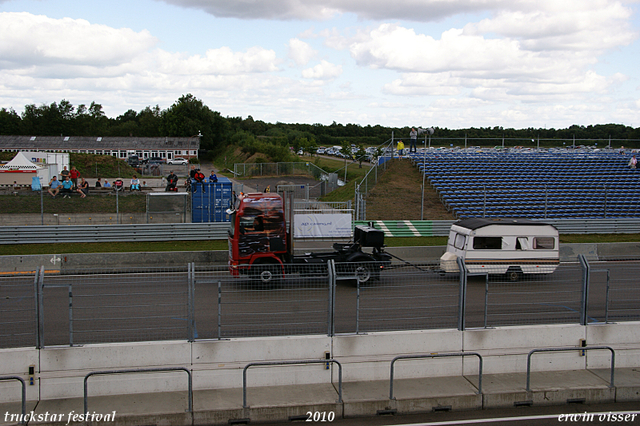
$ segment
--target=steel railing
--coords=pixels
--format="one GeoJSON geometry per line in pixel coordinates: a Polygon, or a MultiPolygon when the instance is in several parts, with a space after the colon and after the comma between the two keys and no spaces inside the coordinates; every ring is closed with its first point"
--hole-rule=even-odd
{"type": "Polygon", "coordinates": [[[0,376],[0,381],[12,380],[16,380],[20,382],[22,387],[21,392],[21,403],[22,417],[20,423],[22,424],[26,424],[26,385],[25,380],[18,376],[0,376]]]}
{"type": "Polygon", "coordinates": [[[397,356],[391,361],[390,368],[390,388],[389,399],[394,400],[394,389],[393,385],[394,381],[394,365],[396,361],[400,360],[419,359],[432,358],[455,357],[475,356],[478,357],[479,363],[479,368],[478,395],[482,395],[482,381],[483,359],[481,355],[475,352],[461,352],[457,353],[431,354],[397,356]]]}
{"type": "Polygon", "coordinates": [[[262,362],[256,362],[247,364],[243,370],[243,408],[248,408],[247,401],[247,371],[250,367],[259,366],[268,366],[291,365],[318,364],[323,364],[334,363],[338,366],[339,372],[339,377],[338,392],[339,398],[337,403],[342,403],[342,366],[340,362],[334,359],[327,359],[323,360],[306,360],[284,361],[262,362]]]}
{"type": "Polygon", "coordinates": [[[609,350],[611,353],[610,380],[610,387],[613,388],[614,386],[615,358],[615,353],[614,349],[608,346],[586,346],[582,347],[566,347],[556,348],[534,349],[529,352],[527,358],[526,388],[526,392],[531,392],[530,385],[531,358],[534,353],[545,352],[555,352],[570,351],[605,350],[609,350]]]}
{"type": "Polygon", "coordinates": [[[188,378],[188,412],[193,413],[193,397],[192,374],[187,368],[181,367],[168,367],[166,368],[155,368],[133,369],[129,369],[105,371],[96,371],[88,373],[84,378],[84,413],[88,413],[88,380],[91,376],[98,375],[123,374],[132,373],[170,372],[181,371],[187,372],[188,378]]]}
{"type": "Polygon", "coordinates": [[[223,222],[221,223],[152,224],[100,225],[73,225],[51,226],[14,226],[0,227],[0,244],[58,243],[87,242],[149,241],[174,241],[215,240],[226,239],[229,223],[223,222]]]}
{"type": "MultiPolygon", "coordinates": [[[[0,244],[60,243],[85,242],[150,241],[218,240],[227,239],[228,222],[206,223],[140,224],[112,225],[71,225],[49,226],[0,226],[0,244]]],[[[640,233],[640,220],[636,219],[551,219],[542,222],[556,226],[561,234],[599,234],[640,233]]],[[[376,227],[384,231],[386,237],[436,236],[448,236],[450,228],[455,221],[451,220],[423,221],[373,221],[376,227]]],[[[369,223],[365,221],[355,221],[354,225],[369,223]]]]}

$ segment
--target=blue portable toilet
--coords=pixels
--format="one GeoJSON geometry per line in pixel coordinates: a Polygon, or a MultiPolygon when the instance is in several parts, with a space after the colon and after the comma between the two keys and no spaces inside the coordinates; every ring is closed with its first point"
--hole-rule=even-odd
{"type": "Polygon", "coordinates": [[[191,189],[192,219],[192,223],[217,222],[228,222],[231,220],[225,211],[231,206],[232,192],[232,183],[227,177],[219,177],[218,182],[214,183],[205,182],[192,184],[191,189]]]}
{"type": "Polygon", "coordinates": [[[32,182],[31,186],[33,191],[41,191],[42,187],[41,185],[40,178],[36,176],[37,177],[32,177],[32,182]]]}

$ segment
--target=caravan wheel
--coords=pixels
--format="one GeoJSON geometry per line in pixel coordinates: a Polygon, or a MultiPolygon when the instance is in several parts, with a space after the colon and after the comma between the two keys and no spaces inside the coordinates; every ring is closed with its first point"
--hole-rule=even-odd
{"type": "Polygon", "coordinates": [[[520,280],[524,277],[523,276],[522,270],[518,267],[511,267],[506,271],[506,276],[509,281],[515,282],[520,280]]]}

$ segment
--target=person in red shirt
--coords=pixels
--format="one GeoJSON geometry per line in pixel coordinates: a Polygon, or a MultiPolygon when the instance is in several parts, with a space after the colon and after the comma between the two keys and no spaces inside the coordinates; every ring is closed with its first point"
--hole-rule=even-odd
{"type": "Polygon", "coordinates": [[[74,191],[78,189],[78,178],[80,177],[80,173],[79,172],[76,168],[77,167],[73,166],[70,171],[70,177],[73,184],[74,191]]]}

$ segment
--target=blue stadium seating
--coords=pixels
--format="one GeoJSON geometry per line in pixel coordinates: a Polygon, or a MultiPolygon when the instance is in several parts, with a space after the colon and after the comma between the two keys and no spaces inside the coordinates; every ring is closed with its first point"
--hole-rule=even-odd
{"type": "Polygon", "coordinates": [[[411,159],[438,193],[444,205],[459,218],[478,217],[520,217],[541,219],[548,218],[619,218],[640,217],[640,170],[630,170],[627,165],[631,154],[621,154],[613,151],[587,152],[567,150],[551,152],[485,152],[432,150],[425,153],[412,154],[411,159]]]}

